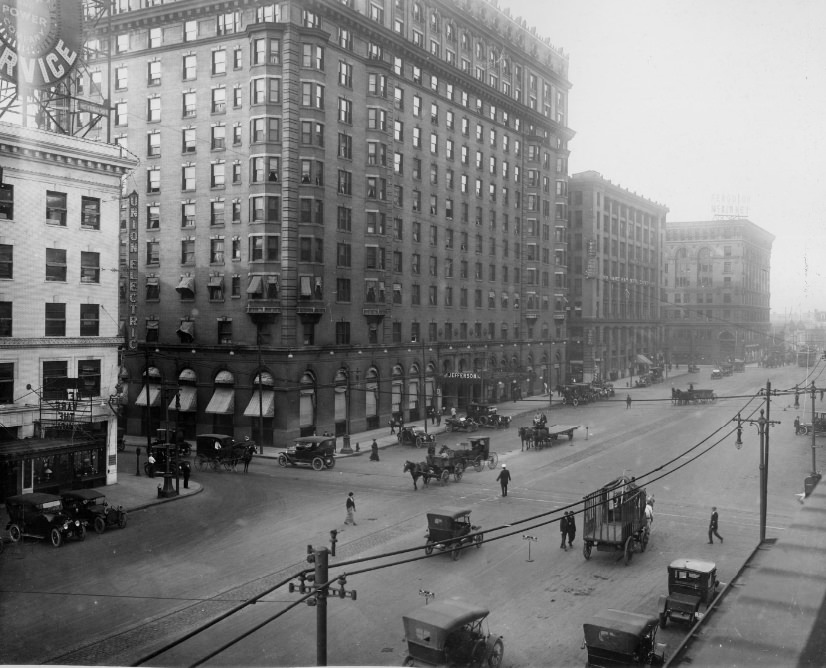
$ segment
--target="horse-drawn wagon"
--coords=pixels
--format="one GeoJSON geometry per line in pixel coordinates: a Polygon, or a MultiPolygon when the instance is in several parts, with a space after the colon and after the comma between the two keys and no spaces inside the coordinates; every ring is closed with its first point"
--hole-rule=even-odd
{"type": "Polygon", "coordinates": [[[197,470],[201,471],[207,469],[218,470],[222,467],[227,470],[233,469],[242,458],[247,447],[240,443],[236,443],[233,437],[225,434],[208,433],[196,435],[196,448],[195,465],[197,470]]]}
{"type": "Polygon", "coordinates": [[[456,456],[456,452],[444,446],[438,455],[427,455],[426,462],[429,470],[430,476],[438,479],[445,485],[448,481],[450,476],[453,475],[455,482],[461,480],[464,470],[464,461],[456,456]]]}
{"type": "Polygon", "coordinates": [[[456,458],[462,462],[464,470],[472,466],[478,473],[482,470],[486,463],[489,469],[494,469],[498,464],[498,453],[490,451],[490,437],[477,437],[469,439],[467,443],[461,443],[459,448],[453,450],[456,458]]]}
{"type": "Polygon", "coordinates": [[[623,552],[626,566],[630,561],[636,545],[640,545],[640,551],[645,551],[649,538],[648,527],[645,516],[646,490],[637,486],[633,479],[623,475],[608,483],[598,490],[584,497],[583,530],[583,553],[586,560],[590,558],[593,547],[600,551],[623,552]]]}
{"type": "Polygon", "coordinates": [[[675,405],[704,404],[715,403],[717,399],[716,393],[711,389],[698,389],[690,385],[688,390],[681,390],[676,388],[672,388],[672,403],[675,405]]]}
{"type": "Polygon", "coordinates": [[[532,427],[520,427],[518,432],[522,441],[523,447],[539,449],[552,445],[559,437],[563,435],[567,436],[569,440],[573,440],[574,430],[578,429],[580,425],[550,425],[552,426],[532,427]]]}

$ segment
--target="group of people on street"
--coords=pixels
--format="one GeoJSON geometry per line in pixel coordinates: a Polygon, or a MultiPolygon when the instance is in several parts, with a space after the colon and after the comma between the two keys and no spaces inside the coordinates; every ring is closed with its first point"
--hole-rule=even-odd
{"type": "Polygon", "coordinates": [[[560,521],[560,525],[561,543],[560,548],[567,551],[568,547],[573,547],[573,542],[576,535],[576,519],[573,511],[566,511],[560,521]]]}

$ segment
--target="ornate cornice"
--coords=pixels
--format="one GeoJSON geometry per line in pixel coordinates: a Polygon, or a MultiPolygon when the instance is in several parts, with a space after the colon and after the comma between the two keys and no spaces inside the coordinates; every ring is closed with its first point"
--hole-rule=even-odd
{"type": "Polygon", "coordinates": [[[87,337],[12,337],[8,338],[0,338],[0,349],[29,349],[55,347],[70,348],[88,348],[115,347],[123,345],[124,341],[123,337],[97,337],[93,338],[87,337]]]}

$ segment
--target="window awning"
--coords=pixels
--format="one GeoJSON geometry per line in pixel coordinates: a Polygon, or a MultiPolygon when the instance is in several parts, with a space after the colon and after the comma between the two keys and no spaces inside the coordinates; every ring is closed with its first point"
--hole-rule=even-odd
{"type": "Polygon", "coordinates": [[[247,289],[247,294],[255,294],[263,292],[262,283],[262,275],[254,275],[250,277],[249,283],[247,289]]]}
{"type": "Polygon", "coordinates": [[[160,401],[160,385],[144,385],[141,389],[135,401],[135,406],[145,406],[154,407],[159,405],[160,401]]]}
{"type": "Polygon", "coordinates": [[[172,399],[167,407],[171,410],[177,410],[180,412],[196,412],[196,406],[197,392],[195,387],[191,386],[181,386],[178,393],[180,398],[180,407],[178,408],[176,404],[177,397],[173,395],[172,399]]]}
{"type": "Polygon", "coordinates": [[[149,286],[155,286],[159,285],[159,277],[147,277],[146,280],[146,285],[149,286]]]}
{"type": "Polygon", "coordinates": [[[649,366],[653,365],[653,362],[645,356],[641,354],[638,354],[636,358],[638,363],[644,364],[649,366]]]}
{"type": "Polygon", "coordinates": [[[205,410],[205,413],[218,414],[231,414],[234,410],[234,388],[228,387],[216,387],[212,396],[205,410]]]}
{"type": "Polygon", "coordinates": [[[270,418],[274,416],[274,403],[275,392],[272,390],[264,390],[259,395],[259,391],[254,392],[244,412],[244,416],[251,417],[260,417],[263,409],[263,417],[270,418]]]}
{"type": "Polygon", "coordinates": [[[223,277],[218,275],[209,277],[208,282],[208,287],[222,287],[223,283],[223,277]]]}
{"type": "Polygon", "coordinates": [[[178,330],[177,328],[177,333],[182,343],[192,343],[194,340],[194,321],[185,320],[180,323],[178,330]]]}
{"type": "Polygon", "coordinates": [[[184,276],[176,287],[176,291],[180,294],[185,296],[190,295],[194,295],[195,289],[195,278],[191,276],[184,276]]]}

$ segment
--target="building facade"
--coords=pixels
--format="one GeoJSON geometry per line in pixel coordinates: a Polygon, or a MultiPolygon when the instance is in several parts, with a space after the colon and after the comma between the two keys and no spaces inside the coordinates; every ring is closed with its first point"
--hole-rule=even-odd
{"type": "Polygon", "coordinates": [[[0,360],[0,491],[3,495],[116,482],[117,383],[119,371],[118,292],[119,216],[121,179],[136,164],[117,147],[0,122],[0,360]]]}
{"type": "Polygon", "coordinates": [[[637,373],[646,373],[652,366],[662,362],[661,293],[663,282],[662,262],[667,208],[614,184],[593,170],[572,175],[570,183],[570,297],[567,306],[570,310],[568,351],[570,360],[569,381],[580,382],[596,379],[612,381],[637,373]]]}
{"type": "Polygon", "coordinates": [[[124,359],[129,396],[129,433],[147,433],[164,423],[189,439],[199,430],[252,435],[268,444],[315,431],[343,434],[383,425],[393,416],[411,420],[450,406],[538,391],[565,367],[565,311],[557,307],[567,295],[568,94],[567,57],[525,24],[484,1],[312,0],[277,2],[122,2],[94,46],[108,39],[113,54],[109,73],[104,62],[90,64],[92,80],[112,84],[113,138],[141,158],[141,171],[128,187],[137,201],[137,221],[123,213],[123,310],[129,344],[124,359]]]}
{"type": "Polygon", "coordinates": [[[771,349],[770,294],[770,259],[774,236],[747,219],[741,218],[691,222],[669,222],[666,227],[665,292],[668,305],[664,310],[665,342],[669,358],[678,363],[719,363],[732,362],[736,359],[748,362],[762,360],[771,349]]]}

